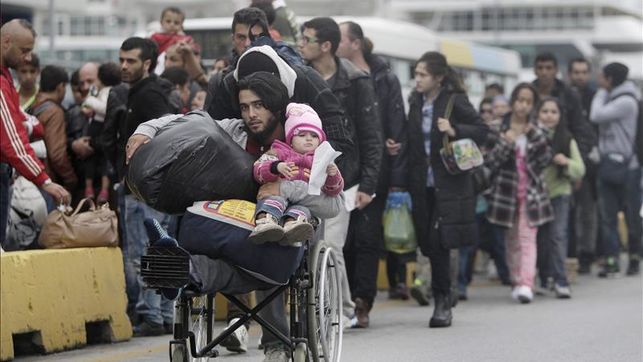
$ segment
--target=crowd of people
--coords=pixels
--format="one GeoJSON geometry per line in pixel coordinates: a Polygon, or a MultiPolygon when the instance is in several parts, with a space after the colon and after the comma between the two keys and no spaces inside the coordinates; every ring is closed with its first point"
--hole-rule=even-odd
{"type": "MultiPolygon", "coordinates": [[[[231,54],[221,56],[210,70],[201,64],[200,45],[183,32],[184,12],[172,6],[161,11],[161,31],[148,38],[130,37],[121,44],[118,62],[87,63],[70,75],[59,65],[42,66],[33,48],[37,34],[27,21],[18,19],[2,24],[0,240],[5,251],[35,248],[38,243],[15,235],[16,214],[11,212],[15,197],[28,191],[11,187],[28,181],[51,213],[60,204],[73,205],[87,197],[118,210],[120,240],[124,257],[128,311],[136,337],[172,333],[173,319],[172,299],[143,287],[139,260],[149,242],[142,221],[153,217],[171,232],[177,219],[156,210],[135,197],[124,182],[130,158],[162,128],[193,111],[218,121],[235,142],[256,159],[254,177],[261,186],[252,240],[296,246],[312,236],[311,217],[323,217],[323,237],[335,251],[342,280],[343,328],[368,328],[377,291],[379,258],[386,257],[390,299],[415,299],[420,305],[434,304],[428,327],[450,327],[457,300],[467,300],[467,289],[482,254],[493,261],[499,282],[510,287],[510,297],[521,303],[530,303],[536,294],[551,294],[564,300],[571,297],[569,258],[578,258],[578,274],[589,274],[596,262],[601,278],[620,273],[620,252],[628,250],[627,275],[638,275],[642,244],[641,195],[641,90],[628,77],[628,68],[620,63],[609,63],[594,71],[590,61],[580,58],[568,62],[568,83],[559,79],[558,59],[551,53],[538,54],[534,62],[535,81],[516,85],[507,95],[502,85],[490,83],[477,109],[470,102],[460,78],[441,53],[429,51],[417,60],[414,70],[415,88],[409,97],[407,114],[399,81],[358,24],[318,16],[298,25],[283,1],[256,1],[234,14],[231,30],[231,54]],[[404,254],[384,251],[382,218],[390,192],[409,193],[419,252],[404,254]],[[455,174],[446,167],[440,154],[446,140],[473,139],[484,156],[484,166],[455,174]],[[327,168],[321,196],[309,199],[301,185],[309,182],[313,151],[325,140],[343,154],[327,168]],[[627,250],[618,233],[618,213],[623,211],[627,227],[627,250]],[[416,261],[415,281],[407,287],[406,263],[416,261]],[[343,195],[354,194],[354,204],[344,208],[343,195]],[[65,106],[68,84],[73,101],[65,106]]],[[[222,262],[200,255],[191,260],[199,274],[202,292],[232,288],[240,299],[249,303],[248,291],[265,287],[222,262]]],[[[288,349],[265,330],[262,339],[267,361],[288,361],[288,349]]],[[[261,315],[288,333],[283,300],[277,298],[261,315]]],[[[247,352],[247,324],[221,344],[233,351],[247,352]]],[[[243,312],[229,304],[228,323],[234,324],[243,312]]],[[[266,291],[256,291],[260,300],[266,291]]]]}

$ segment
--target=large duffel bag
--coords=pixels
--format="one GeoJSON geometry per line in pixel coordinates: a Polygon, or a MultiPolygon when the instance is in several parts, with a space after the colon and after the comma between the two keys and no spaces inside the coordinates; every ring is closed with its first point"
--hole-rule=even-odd
{"type": "Polygon", "coordinates": [[[269,242],[262,244],[255,244],[247,239],[254,226],[255,204],[241,200],[225,200],[223,201],[207,201],[197,202],[189,208],[181,219],[178,238],[179,245],[192,254],[205,255],[214,258],[222,258],[243,269],[260,279],[273,284],[285,284],[294,273],[301,261],[304,252],[303,247],[284,246],[277,243],[269,242]]]}
{"type": "Polygon", "coordinates": [[[188,120],[162,130],[147,144],[140,147],[130,161],[127,177],[127,184],[134,194],[153,208],[162,212],[173,214],[183,213],[185,209],[197,201],[204,200],[234,199],[255,200],[258,186],[253,177],[252,170],[254,159],[238,145],[231,138],[222,128],[205,113],[200,112],[184,115],[188,120]]]}

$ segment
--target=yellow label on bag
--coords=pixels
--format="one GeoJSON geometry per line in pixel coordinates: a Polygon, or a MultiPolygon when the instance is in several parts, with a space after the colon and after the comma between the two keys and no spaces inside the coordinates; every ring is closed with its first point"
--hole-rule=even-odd
{"type": "Polygon", "coordinates": [[[254,203],[243,200],[232,199],[228,200],[206,201],[195,202],[192,206],[187,209],[190,212],[224,222],[250,230],[251,230],[255,227],[254,218],[256,205],[254,203]]]}

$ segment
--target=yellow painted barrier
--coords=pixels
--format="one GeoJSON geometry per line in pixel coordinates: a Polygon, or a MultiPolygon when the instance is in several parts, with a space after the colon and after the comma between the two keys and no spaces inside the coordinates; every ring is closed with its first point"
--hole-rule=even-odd
{"type": "Polygon", "coordinates": [[[132,328],[125,312],[127,302],[126,298],[122,256],[120,248],[79,248],[59,250],[39,250],[2,253],[0,259],[0,360],[8,360],[14,357],[14,336],[32,332],[31,342],[46,353],[83,346],[87,344],[87,328],[99,331],[102,340],[113,342],[126,340],[132,337],[132,328]]]}

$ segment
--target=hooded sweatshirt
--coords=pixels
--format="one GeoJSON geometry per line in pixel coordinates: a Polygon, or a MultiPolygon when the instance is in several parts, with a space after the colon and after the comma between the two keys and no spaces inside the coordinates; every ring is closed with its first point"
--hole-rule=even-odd
{"type": "Polygon", "coordinates": [[[641,92],[632,81],[625,81],[624,83],[614,88],[609,92],[605,89],[598,90],[592,102],[590,117],[591,122],[598,125],[599,129],[599,150],[602,156],[612,153],[618,153],[630,159],[629,168],[632,169],[639,167],[639,163],[636,157],[632,157],[634,153],[634,144],[637,130],[638,110],[638,103],[641,99],[641,92]]]}
{"type": "MultiPolygon", "coordinates": [[[[244,57],[253,52],[259,52],[267,56],[273,60],[279,72],[279,76],[282,82],[286,87],[288,91],[288,98],[293,98],[295,87],[295,82],[297,79],[297,74],[277,53],[273,48],[267,45],[259,46],[248,49],[239,59],[238,65],[244,57]]],[[[238,68],[236,68],[233,74],[236,81],[239,81],[238,72],[238,68]]]]}

